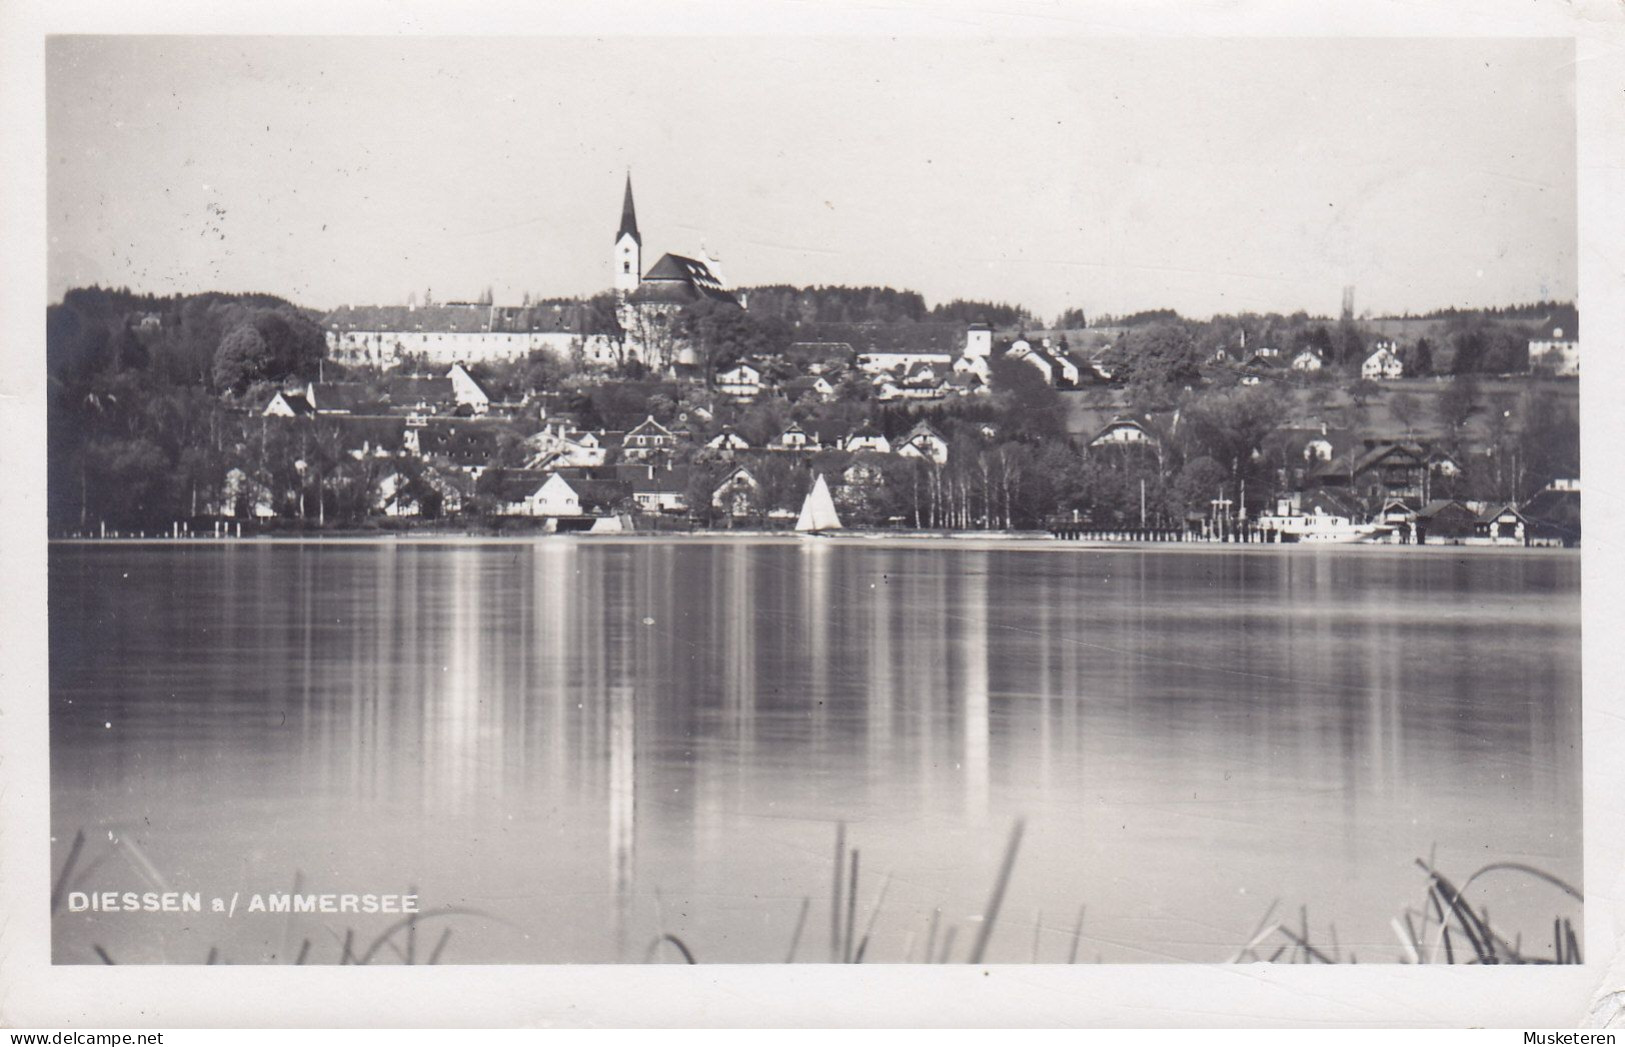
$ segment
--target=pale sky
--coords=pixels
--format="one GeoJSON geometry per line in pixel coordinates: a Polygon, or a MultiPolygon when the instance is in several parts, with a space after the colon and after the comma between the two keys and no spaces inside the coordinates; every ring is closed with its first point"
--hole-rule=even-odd
{"type": "Polygon", "coordinates": [[[1273,310],[1336,314],[1344,284],[1356,286],[1357,308],[1381,313],[1575,296],[1576,212],[1573,50],[1569,40],[872,38],[406,38],[54,37],[47,48],[50,294],[91,282],[157,292],[268,291],[312,307],[399,302],[429,287],[438,300],[472,299],[489,284],[501,303],[526,292],[573,296],[607,288],[625,171],[632,170],[646,269],[663,251],[696,254],[703,239],[734,284],[878,284],[918,290],[932,303],[963,296],[1023,303],[1046,318],[1073,304],[1093,314],[1171,306],[1188,315],[1273,310]]]}

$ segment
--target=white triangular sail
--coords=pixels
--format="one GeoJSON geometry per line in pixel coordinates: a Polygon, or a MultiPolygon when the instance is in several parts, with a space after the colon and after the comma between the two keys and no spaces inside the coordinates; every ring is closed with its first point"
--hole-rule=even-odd
{"type": "Polygon", "coordinates": [[[839,529],[843,526],[840,520],[830,492],[822,474],[818,474],[814,484],[803,504],[795,528],[799,532],[821,531],[839,529]]]}

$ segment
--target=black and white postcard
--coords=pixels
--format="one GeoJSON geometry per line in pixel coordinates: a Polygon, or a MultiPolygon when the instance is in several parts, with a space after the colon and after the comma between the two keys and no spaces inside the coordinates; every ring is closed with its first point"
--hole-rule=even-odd
{"type": "Polygon", "coordinates": [[[1608,617],[1620,308],[1618,96],[1622,75],[1618,9],[1498,4],[1482,27],[1454,7],[1320,19],[1245,6],[1223,19],[1192,4],[792,10],[768,4],[402,14],[360,5],[297,17],[181,9],[128,23],[105,11],[12,11],[6,37],[34,135],[6,130],[17,229],[6,270],[7,678],[8,1022],[217,1023],[1607,1024],[1619,891],[1617,621],[1608,617]]]}

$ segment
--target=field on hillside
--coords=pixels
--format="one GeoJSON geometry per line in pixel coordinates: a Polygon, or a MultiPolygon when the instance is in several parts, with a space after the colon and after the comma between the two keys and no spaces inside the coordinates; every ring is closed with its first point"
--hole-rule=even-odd
{"type": "MultiPolygon", "coordinates": [[[[1356,407],[1337,385],[1289,387],[1285,390],[1295,406],[1282,418],[1283,423],[1311,424],[1323,420],[1334,427],[1352,427],[1373,438],[1441,439],[1445,432],[1438,404],[1439,397],[1450,387],[1450,378],[1411,378],[1380,382],[1381,392],[1361,407],[1356,407]],[[1316,408],[1309,399],[1315,389],[1325,389],[1331,395],[1324,409],[1316,408]],[[1406,399],[1414,401],[1415,412],[1408,420],[1397,416],[1395,406],[1403,406],[1406,399]]],[[[1465,426],[1465,435],[1471,443],[1488,437],[1490,414],[1500,402],[1511,408],[1523,393],[1530,390],[1551,391],[1576,401],[1579,393],[1578,380],[1546,377],[1484,377],[1477,379],[1479,406],[1465,426]]],[[[1121,389],[1088,389],[1059,393],[1068,408],[1068,431],[1075,436],[1091,436],[1128,407],[1121,389]]]]}

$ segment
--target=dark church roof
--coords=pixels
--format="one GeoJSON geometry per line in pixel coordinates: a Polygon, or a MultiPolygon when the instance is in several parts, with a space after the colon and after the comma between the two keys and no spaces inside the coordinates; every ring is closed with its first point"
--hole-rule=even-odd
{"type": "Polygon", "coordinates": [[[645,275],[638,289],[631,296],[634,302],[665,302],[688,303],[706,298],[737,305],[737,299],[726,289],[705,263],[689,257],[667,253],[661,257],[645,275]]]}
{"type": "Polygon", "coordinates": [[[634,241],[641,247],[641,237],[638,231],[629,172],[626,181],[620,226],[614,241],[618,243],[623,236],[630,234],[634,241]]]}

